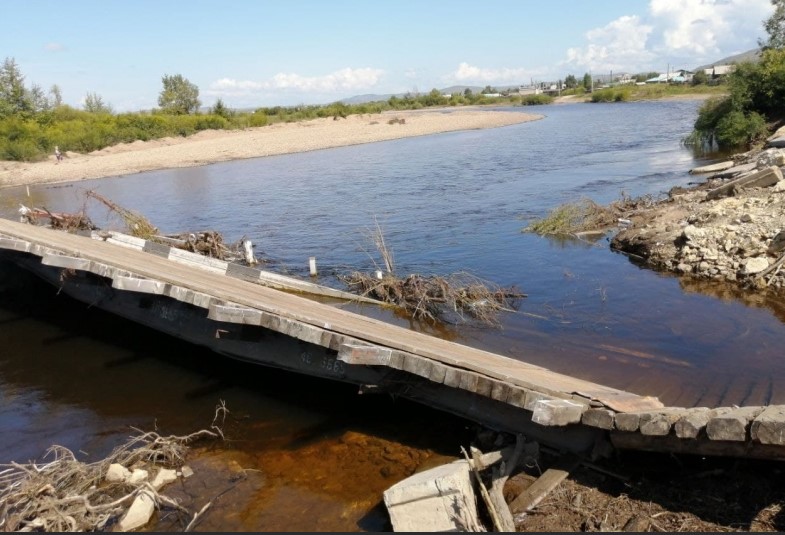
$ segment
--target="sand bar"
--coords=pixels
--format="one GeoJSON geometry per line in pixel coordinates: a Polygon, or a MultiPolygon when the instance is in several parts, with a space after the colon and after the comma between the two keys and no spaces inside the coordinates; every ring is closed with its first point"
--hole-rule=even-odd
{"type": "Polygon", "coordinates": [[[33,163],[0,161],[0,188],[22,185],[67,182],[123,175],[153,170],[196,166],[225,161],[301,152],[455,131],[499,127],[540,119],[542,116],[518,112],[494,111],[475,108],[449,108],[357,115],[337,120],[326,118],[294,123],[281,123],[263,127],[231,131],[204,131],[186,138],[166,138],[145,142],[141,141],[113,146],[88,154],[66,152],[64,161],[56,165],[54,155],[46,161],[33,163]],[[400,122],[389,123],[390,119],[404,119],[400,122]]]}

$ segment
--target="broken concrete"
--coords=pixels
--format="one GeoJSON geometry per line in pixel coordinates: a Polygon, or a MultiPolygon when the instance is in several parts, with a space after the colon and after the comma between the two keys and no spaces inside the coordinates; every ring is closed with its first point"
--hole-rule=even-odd
{"type": "Polygon", "coordinates": [[[715,200],[727,196],[732,195],[734,191],[747,188],[762,187],[768,187],[772,186],[783,179],[783,175],[779,168],[775,166],[771,166],[760,171],[732,180],[725,184],[708,192],[707,196],[707,200],[715,200]]]}
{"type": "Polygon", "coordinates": [[[475,492],[472,485],[469,461],[461,460],[418,473],[398,483],[384,492],[384,502],[388,510],[394,531],[430,532],[439,531],[476,531],[480,525],[477,513],[475,492]]]}

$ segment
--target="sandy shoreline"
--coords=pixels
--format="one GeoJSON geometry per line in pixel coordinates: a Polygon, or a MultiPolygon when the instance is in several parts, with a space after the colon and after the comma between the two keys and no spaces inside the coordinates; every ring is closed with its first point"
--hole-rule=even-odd
{"type": "Polygon", "coordinates": [[[196,166],[225,161],[301,152],[455,131],[499,127],[535,120],[543,116],[516,112],[495,111],[463,108],[457,109],[449,108],[359,115],[337,120],[327,118],[295,123],[277,124],[269,126],[236,131],[204,131],[186,138],[165,138],[158,140],[117,145],[87,154],[66,153],[66,158],[58,165],[53,156],[47,161],[33,163],[0,161],[0,188],[24,185],[67,182],[130,174],[153,170],[196,166]],[[387,123],[394,118],[405,119],[405,123],[387,123]]]}

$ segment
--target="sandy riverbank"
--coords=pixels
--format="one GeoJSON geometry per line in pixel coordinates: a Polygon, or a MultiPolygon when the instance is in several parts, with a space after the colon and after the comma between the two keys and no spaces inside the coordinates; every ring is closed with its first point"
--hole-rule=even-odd
{"type": "Polygon", "coordinates": [[[0,188],[32,184],[66,182],[129,174],[152,170],[196,166],[225,161],[301,152],[455,131],[499,127],[538,119],[543,116],[522,113],[460,108],[450,108],[358,115],[336,120],[327,118],[295,123],[285,123],[237,131],[204,131],[186,138],[166,138],[146,142],[138,141],[128,144],[121,144],[88,154],[66,153],[65,160],[56,165],[53,155],[48,161],[29,163],[0,161],[0,188]],[[400,122],[389,123],[390,119],[404,119],[400,122]]]}

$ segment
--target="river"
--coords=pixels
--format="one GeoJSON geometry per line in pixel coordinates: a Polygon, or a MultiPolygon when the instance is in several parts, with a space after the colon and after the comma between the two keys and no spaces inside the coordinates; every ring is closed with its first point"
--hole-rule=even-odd
{"type": "MultiPolygon", "coordinates": [[[[694,123],[699,101],[673,101],[518,108],[509,110],[543,113],[545,119],[496,129],[460,132],[297,154],[146,173],[65,185],[14,189],[0,191],[0,214],[12,218],[19,202],[61,211],[76,211],[84,205],[84,189],[91,188],[127,208],[142,212],[165,233],[210,229],[221,231],[228,242],[248,236],[272,270],[307,277],[308,257],[317,257],[320,282],[340,287],[336,275],[353,270],[372,270],[379,260],[366,235],[376,219],[383,228],[399,273],[445,274],[464,270],[500,285],[515,285],[528,295],[517,312],[502,315],[500,329],[455,324],[435,328],[363,306],[360,312],[611,386],[658,397],[667,404],[686,406],[785,403],[785,370],[780,354],[785,341],[783,306],[721,285],[699,284],[640,268],[625,256],[609,252],[607,236],[595,242],[548,239],[521,231],[530,222],[560,204],[585,197],[604,204],[625,195],[659,195],[695,180],[686,171],[702,163],[679,143],[694,123]]],[[[149,428],[155,423],[185,432],[209,424],[217,399],[226,399],[237,440],[218,448],[221,456],[236,455],[238,464],[261,470],[255,499],[238,518],[227,509],[214,529],[379,529],[385,524],[378,503],[379,492],[402,476],[390,467],[415,464],[431,455],[455,455],[454,441],[466,433],[464,422],[397,401],[356,396],[356,390],[235,363],[78,305],[46,289],[32,287],[33,298],[7,289],[0,306],[0,462],[38,457],[49,444],[59,443],[93,456],[104,454],[128,434],[128,425],[149,428]],[[317,511],[300,519],[295,511],[317,511]]],[[[103,227],[120,225],[103,208],[89,204],[89,215],[103,227]]]]}

